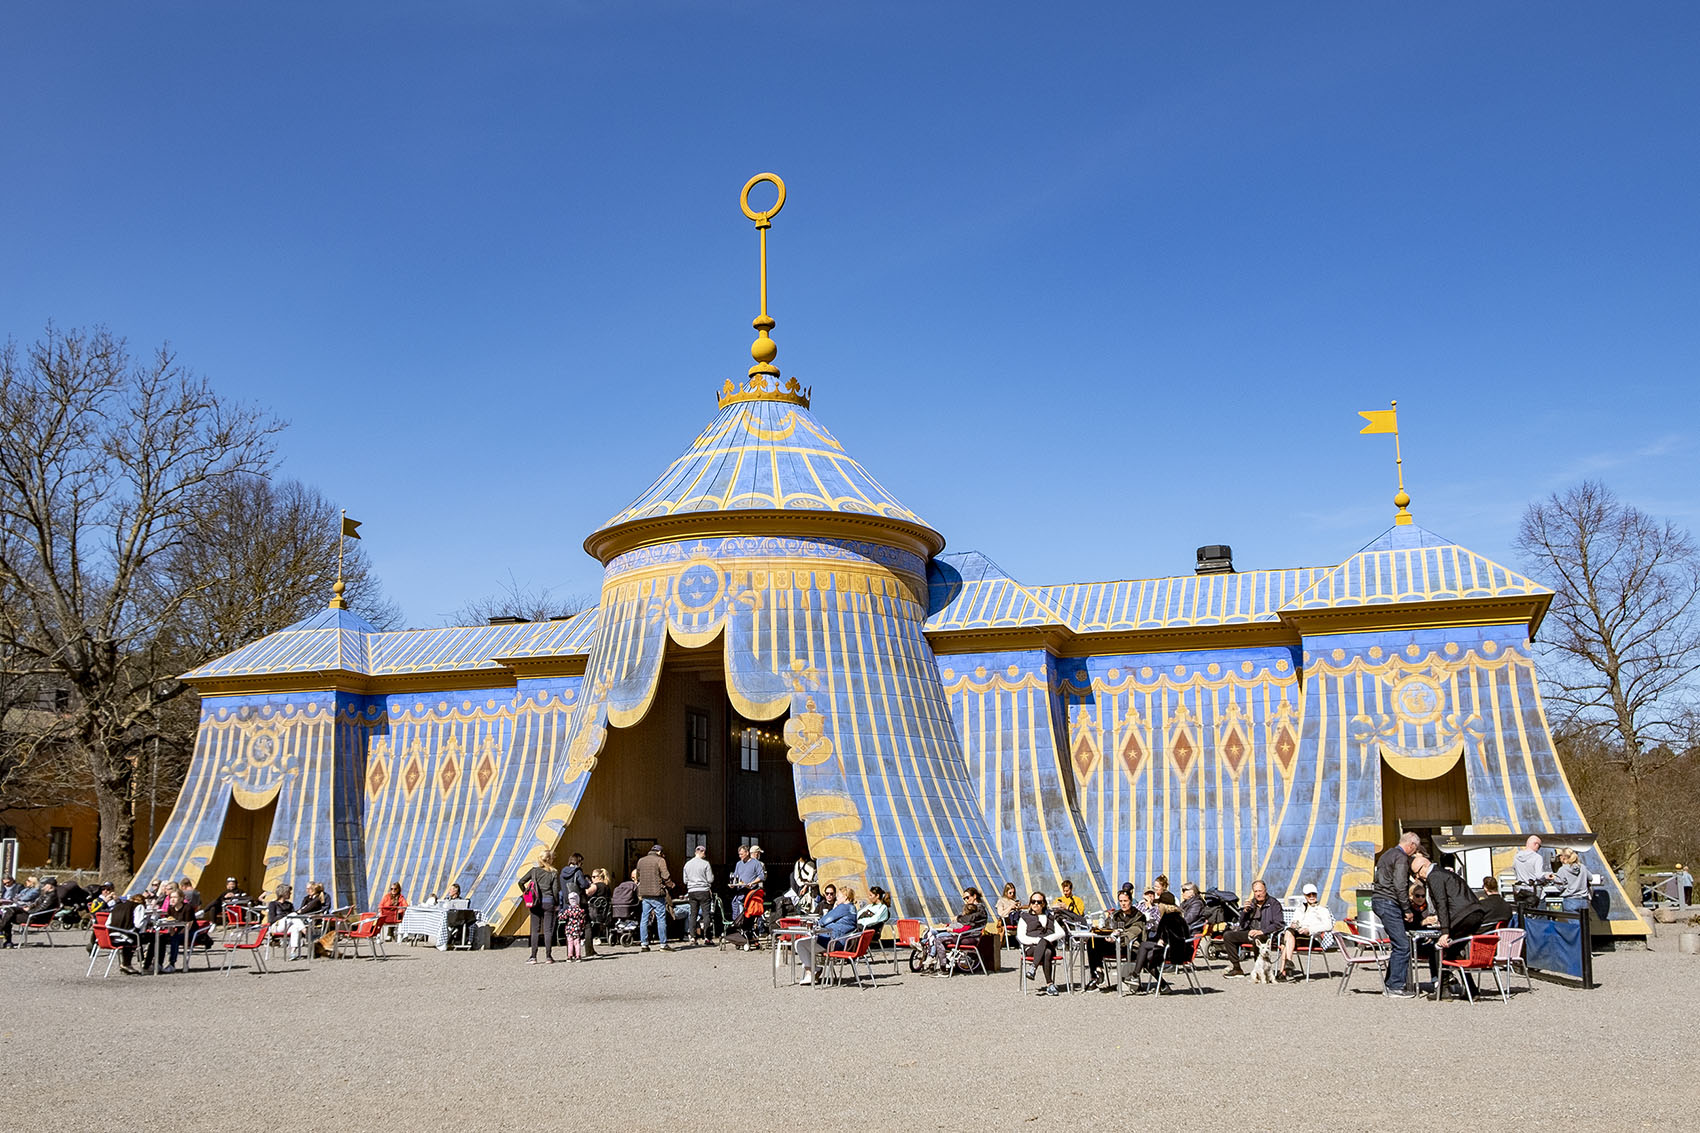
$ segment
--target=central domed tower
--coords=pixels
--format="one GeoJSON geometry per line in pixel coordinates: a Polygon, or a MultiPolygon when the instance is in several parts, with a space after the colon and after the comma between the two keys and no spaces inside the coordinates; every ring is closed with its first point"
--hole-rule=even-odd
{"type": "MultiPolygon", "coordinates": [[[[584,673],[583,697],[564,738],[563,814],[570,816],[602,758],[621,758],[609,730],[636,727],[653,708],[669,648],[702,651],[716,643],[731,707],[750,722],[786,718],[783,734],[800,820],[822,881],[887,887],[906,916],[948,917],[963,885],[992,885],[1003,873],[973,796],[936,663],[922,630],[927,610],[927,563],[944,545],[943,537],[881,484],[810,411],[810,391],[780,377],[766,304],[766,232],[785,195],[766,214],[750,210],[747,193],[765,174],[746,185],[741,204],[762,235],[762,303],[747,381],[721,386],[717,414],[689,447],[637,498],[587,538],[585,548],[605,565],[598,624],[584,673]]],[[[569,826],[554,838],[540,831],[539,845],[570,841],[569,826]]]]}

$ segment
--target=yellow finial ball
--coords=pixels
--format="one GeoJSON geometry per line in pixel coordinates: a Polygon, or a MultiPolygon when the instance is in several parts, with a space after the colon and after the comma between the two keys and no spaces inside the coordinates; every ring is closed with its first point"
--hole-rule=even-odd
{"type": "Polygon", "coordinates": [[[1396,507],[1402,509],[1407,508],[1411,502],[1411,498],[1405,491],[1400,490],[1393,499],[1396,507]]]}
{"type": "Polygon", "coordinates": [[[765,364],[771,363],[777,355],[777,344],[764,333],[757,338],[751,345],[750,350],[752,358],[758,363],[765,364]]]}
{"type": "Polygon", "coordinates": [[[339,598],[344,594],[346,587],[344,581],[339,578],[333,585],[333,591],[339,598]]]}

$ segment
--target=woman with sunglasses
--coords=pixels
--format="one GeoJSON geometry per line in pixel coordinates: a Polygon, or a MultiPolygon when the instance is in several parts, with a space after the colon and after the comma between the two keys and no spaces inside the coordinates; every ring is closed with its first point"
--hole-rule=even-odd
{"type": "Polygon", "coordinates": [[[1026,961],[1032,963],[1036,974],[1042,974],[1046,985],[1037,994],[1055,996],[1060,992],[1054,982],[1054,965],[1057,944],[1067,935],[1063,924],[1047,906],[1045,895],[1035,891],[1030,897],[1027,908],[1017,921],[1017,941],[1022,945],[1026,961]]]}

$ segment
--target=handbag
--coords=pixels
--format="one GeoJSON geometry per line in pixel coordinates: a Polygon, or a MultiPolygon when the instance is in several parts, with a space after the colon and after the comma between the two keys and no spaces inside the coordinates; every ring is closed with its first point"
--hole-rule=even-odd
{"type": "Polygon", "coordinates": [[[527,885],[523,898],[523,903],[528,909],[536,907],[537,901],[537,891],[535,885],[527,885]]]}

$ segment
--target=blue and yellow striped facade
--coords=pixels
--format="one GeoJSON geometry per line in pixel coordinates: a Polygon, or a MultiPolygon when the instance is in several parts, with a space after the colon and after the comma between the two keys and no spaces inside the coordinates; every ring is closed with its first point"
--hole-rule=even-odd
{"type": "MultiPolygon", "coordinates": [[[[205,696],[195,761],[171,821],[139,872],[197,876],[210,860],[229,805],[276,807],[265,849],[266,882],[326,880],[339,903],[370,904],[391,879],[416,895],[458,882],[498,927],[517,924],[515,879],[547,849],[571,850],[573,818],[614,733],[646,718],[672,651],[716,649],[731,707],[752,722],[782,718],[798,813],[824,878],[887,886],[906,915],[945,917],[963,885],[1053,890],[1066,876],[1092,905],[1159,873],[1243,892],[1259,876],[1281,895],[1312,881],[1343,903],[1364,883],[1386,827],[1385,771],[1414,783],[1464,775],[1471,828],[1479,832],[1586,830],[1549,736],[1529,644],[1551,592],[1418,526],[1397,527],[1338,566],[1030,587],[978,554],[942,555],[944,539],[872,477],[794,394],[728,397],[710,425],[650,487],[585,542],[605,566],[599,608],[558,622],[380,633],[345,611],[329,610],[188,674],[205,696]]],[[[1615,892],[1610,916],[1623,931],[1642,931],[1624,893],[1615,892]]]]}

